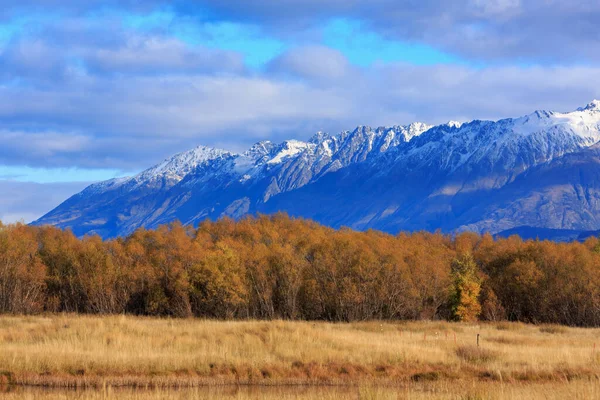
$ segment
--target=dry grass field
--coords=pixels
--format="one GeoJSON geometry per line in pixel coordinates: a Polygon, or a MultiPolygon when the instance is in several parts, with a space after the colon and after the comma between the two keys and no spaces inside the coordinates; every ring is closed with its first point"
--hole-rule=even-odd
{"type": "Polygon", "coordinates": [[[314,322],[209,321],[189,319],[162,319],[121,316],[94,316],[59,315],[55,316],[0,316],[0,379],[6,389],[0,398],[69,398],[89,399],[112,398],[151,399],[215,398],[215,390],[219,390],[219,397],[237,399],[273,398],[284,399],[335,398],[339,397],[364,399],[413,398],[465,399],[470,398],[600,398],[600,329],[586,329],[504,323],[473,325],[438,322],[385,323],[373,322],[341,324],[314,322]],[[77,391],[51,390],[33,391],[32,386],[49,388],[86,387],[95,390],[77,391]],[[480,334],[480,347],[476,346],[476,334],[480,334]],[[152,388],[149,392],[131,389],[152,388]]]}
{"type": "Polygon", "coordinates": [[[588,382],[521,383],[505,384],[489,382],[460,382],[410,383],[393,387],[309,386],[240,386],[200,387],[184,389],[158,389],[102,388],[95,390],[78,390],[27,388],[16,388],[11,391],[0,394],[0,399],[7,400],[23,399],[28,400],[100,400],[113,399],[136,400],[209,400],[214,399],[237,400],[334,400],[338,399],[353,400],[392,400],[399,399],[422,400],[470,400],[489,399],[493,400],[518,399],[528,400],[533,399],[579,399],[584,400],[600,398],[600,384],[588,382]]]}

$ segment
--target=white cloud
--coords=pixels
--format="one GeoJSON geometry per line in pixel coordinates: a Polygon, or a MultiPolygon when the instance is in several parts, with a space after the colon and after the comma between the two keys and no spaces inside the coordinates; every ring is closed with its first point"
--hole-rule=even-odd
{"type": "Polygon", "coordinates": [[[284,53],[272,61],[268,67],[268,71],[273,74],[290,75],[296,75],[300,77],[328,82],[341,79],[348,76],[352,69],[348,61],[341,52],[321,45],[311,45],[298,47],[284,53]]]}
{"type": "MultiPolygon", "coordinates": [[[[475,60],[500,61],[526,60],[536,62],[548,61],[561,64],[568,64],[600,61],[600,55],[597,50],[600,39],[596,23],[600,18],[600,2],[593,0],[567,1],[561,0],[456,0],[452,1],[436,0],[403,1],[391,0],[322,0],[269,0],[250,2],[243,0],[221,0],[217,2],[201,2],[205,6],[230,19],[258,23],[270,27],[278,35],[289,37],[323,24],[330,18],[349,18],[359,20],[372,29],[388,38],[429,45],[441,50],[475,60]]],[[[189,12],[189,7],[181,6],[181,13],[189,12]]],[[[185,5],[191,2],[181,1],[185,5]]]]}
{"type": "Polygon", "coordinates": [[[483,69],[449,65],[417,66],[406,64],[380,64],[370,69],[340,68],[335,71],[335,79],[326,79],[309,69],[289,68],[292,79],[269,75],[240,75],[218,76],[200,74],[126,77],[96,76],[70,80],[66,86],[58,85],[51,88],[0,88],[0,117],[5,126],[0,133],[0,163],[39,165],[140,169],[173,153],[199,144],[218,145],[238,150],[260,139],[307,138],[317,130],[340,131],[361,124],[381,125],[404,124],[419,120],[431,123],[478,118],[498,118],[523,115],[536,109],[571,110],[600,95],[600,67],[496,67],[483,69]],[[52,131],[31,129],[32,122],[34,127],[53,126],[52,131]]]}
{"type": "Polygon", "coordinates": [[[112,48],[82,49],[80,55],[83,63],[89,68],[98,72],[115,73],[148,73],[156,75],[166,72],[172,73],[177,72],[187,73],[208,72],[242,72],[244,68],[242,56],[234,52],[188,46],[179,40],[171,38],[155,37],[142,37],[136,36],[127,39],[123,46],[112,48]]]}
{"type": "Polygon", "coordinates": [[[70,196],[82,190],[88,184],[84,183],[37,184],[35,183],[28,183],[0,180],[0,210],[0,220],[4,223],[10,223],[20,221],[28,223],[40,217],[58,205],[70,196]]]}
{"type": "MultiPolygon", "coordinates": [[[[361,124],[382,125],[405,124],[418,120],[431,123],[478,118],[498,118],[521,115],[538,108],[569,110],[600,96],[599,66],[450,65],[377,64],[367,68],[354,67],[339,51],[312,42],[291,47],[261,70],[244,69],[239,53],[188,45],[162,31],[139,32],[123,26],[113,14],[90,21],[80,16],[56,21],[11,41],[0,56],[0,164],[48,167],[112,168],[126,170],[139,170],[173,153],[202,143],[239,150],[260,139],[307,138],[319,129],[334,133],[361,124]]],[[[290,0],[285,5],[297,10],[299,19],[358,13],[366,20],[381,22],[379,29],[407,29],[387,33],[414,38],[436,35],[438,41],[454,40],[451,35],[464,36],[469,28],[473,39],[464,45],[486,47],[486,52],[498,48],[490,34],[489,26],[524,20],[533,16],[529,3],[512,0],[445,2],[424,1],[402,8],[387,0],[374,0],[369,8],[363,1],[323,2],[321,14],[316,10],[321,2],[290,0]],[[496,21],[487,20],[490,13],[503,15],[496,21]],[[483,19],[486,25],[477,28],[483,19]]],[[[280,14],[281,8],[267,1],[262,6],[225,0],[217,5],[234,17],[259,20],[266,24],[274,24],[265,13],[280,14]]],[[[571,10],[552,2],[567,15],[578,15],[587,10],[593,14],[597,7],[574,5],[571,10]]],[[[506,34],[504,45],[518,45],[519,38],[506,34]]],[[[538,14],[554,13],[542,6],[538,14]]]]}

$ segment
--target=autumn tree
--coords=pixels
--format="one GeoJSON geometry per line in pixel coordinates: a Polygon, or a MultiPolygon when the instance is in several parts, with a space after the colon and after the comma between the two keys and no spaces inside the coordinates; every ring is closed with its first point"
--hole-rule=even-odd
{"type": "Polygon", "coordinates": [[[189,274],[190,294],[193,314],[197,316],[223,318],[230,318],[247,316],[247,308],[248,288],[238,257],[226,240],[216,243],[204,252],[204,254],[192,268],[189,274]]]}
{"type": "Polygon", "coordinates": [[[44,298],[46,270],[37,253],[38,247],[35,232],[21,224],[6,227],[0,224],[0,312],[17,313],[31,313],[43,310],[44,304],[44,298]]]}
{"type": "Polygon", "coordinates": [[[69,231],[63,231],[53,227],[41,227],[38,235],[40,259],[47,268],[46,286],[46,299],[45,310],[53,312],[84,312],[88,311],[87,294],[82,284],[82,271],[78,263],[78,255],[81,251],[82,243],[69,231]]]}
{"type": "Polygon", "coordinates": [[[175,222],[152,230],[140,229],[126,237],[106,241],[97,236],[77,238],[70,231],[49,227],[36,227],[20,224],[0,225],[0,313],[68,312],[89,313],[128,313],[145,315],[192,316],[217,318],[298,319],[349,321],[372,319],[450,319],[463,321],[508,319],[517,321],[556,323],[581,326],[600,326],[600,239],[591,237],[584,243],[560,243],[522,239],[515,235],[505,239],[465,232],[455,236],[427,232],[401,233],[395,236],[376,231],[359,232],[348,229],[337,230],[280,213],[233,220],[204,221],[196,228],[175,222]]]}

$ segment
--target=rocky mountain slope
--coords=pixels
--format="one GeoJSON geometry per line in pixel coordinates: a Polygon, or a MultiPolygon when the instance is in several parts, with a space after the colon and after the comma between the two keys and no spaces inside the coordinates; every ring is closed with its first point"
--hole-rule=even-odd
{"type": "Polygon", "coordinates": [[[421,123],[374,129],[362,126],[333,136],[319,132],[306,142],[291,140],[278,144],[266,141],[258,143],[242,154],[201,147],[177,155],[135,176],[95,184],[69,199],[36,222],[70,228],[78,235],[94,233],[109,237],[127,234],[141,226],[150,228],[177,219],[187,224],[196,224],[206,218],[234,217],[260,212],[286,211],[292,215],[307,217],[335,227],[344,225],[359,229],[375,228],[390,232],[421,229],[451,231],[468,230],[497,233],[519,228],[579,231],[600,230],[599,203],[600,173],[600,101],[596,100],[576,111],[565,113],[538,111],[520,118],[429,126],[421,123]]]}

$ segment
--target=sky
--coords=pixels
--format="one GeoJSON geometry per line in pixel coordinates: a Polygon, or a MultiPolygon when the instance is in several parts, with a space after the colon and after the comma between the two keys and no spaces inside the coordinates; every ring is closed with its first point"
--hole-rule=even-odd
{"type": "Polygon", "coordinates": [[[103,0],[3,0],[0,15],[0,221],[33,221],[92,182],[136,173],[172,155],[201,144],[240,152],[259,140],[307,139],[319,130],[334,134],[361,125],[380,126],[406,124],[417,121],[435,124],[452,120],[493,119],[520,116],[538,109],[569,111],[600,97],[600,3],[596,0],[404,0],[212,0],[103,0]]]}

